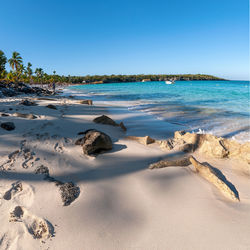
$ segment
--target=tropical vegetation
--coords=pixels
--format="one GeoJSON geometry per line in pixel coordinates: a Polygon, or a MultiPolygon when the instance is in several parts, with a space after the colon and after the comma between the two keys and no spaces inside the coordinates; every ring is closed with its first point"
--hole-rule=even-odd
{"type": "Polygon", "coordinates": [[[17,84],[21,82],[32,84],[44,84],[44,85],[53,83],[78,84],[88,84],[93,83],[97,84],[100,83],[129,82],[152,81],[161,81],[173,79],[174,80],[225,80],[214,76],[202,74],[174,74],[170,75],[166,74],[153,74],[123,75],[97,75],[75,76],[70,76],[58,75],[54,69],[53,74],[49,74],[45,73],[43,69],[39,67],[34,70],[32,69],[32,65],[29,61],[25,67],[23,63],[23,59],[19,53],[15,51],[12,53],[12,57],[7,60],[7,58],[2,50],[0,50],[0,80],[8,83],[13,82],[17,84]],[[9,73],[6,69],[6,64],[8,61],[10,68],[9,73]]]}

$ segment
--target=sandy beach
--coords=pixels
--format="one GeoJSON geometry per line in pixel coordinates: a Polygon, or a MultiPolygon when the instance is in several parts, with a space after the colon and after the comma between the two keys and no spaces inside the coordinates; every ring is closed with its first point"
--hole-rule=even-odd
{"type": "Polygon", "coordinates": [[[236,159],[226,157],[222,159],[209,157],[196,151],[191,153],[173,150],[164,150],[156,143],[146,145],[125,137],[130,136],[149,136],[158,140],[165,140],[173,137],[175,131],[182,130],[181,126],[167,125],[160,121],[149,122],[150,117],[140,113],[127,111],[122,107],[97,104],[90,105],[80,104],[78,100],[59,96],[48,98],[28,97],[37,104],[33,106],[19,105],[25,97],[0,98],[0,123],[13,122],[16,129],[9,131],[0,127],[0,249],[20,250],[39,249],[72,249],[77,250],[86,249],[101,250],[108,249],[137,250],[180,249],[250,249],[250,177],[249,164],[236,159]],[[223,173],[226,178],[237,190],[240,201],[231,201],[215,186],[201,176],[192,164],[185,167],[171,167],[149,170],[149,165],[164,159],[175,159],[185,156],[193,155],[200,163],[206,162],[223,173]],[[92,157],[84,154],[81,145],[75,145],[75,141],[83,136],[77,133],[95,129],[109,135],[112,141],[112,149],[92,157]],[[123,122],[127,129],[125,132],[121,127],[94,123],[93,119],[102,115],[107,115],[118,123],[123,122]],[[74,199],[66,202],[62,193],[66,183],[71,183],[74,191],[74,199]],[[34,119],[18,117],[17,112],[23,114],[34,114],[34,119]]]}

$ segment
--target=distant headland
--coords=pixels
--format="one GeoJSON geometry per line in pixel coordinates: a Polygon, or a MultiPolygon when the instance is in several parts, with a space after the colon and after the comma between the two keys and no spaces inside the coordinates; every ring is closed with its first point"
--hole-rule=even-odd
{"type": "Polygon", "coordinates": [[[120,74],[118,75],[97,75],[75,76],[67,75],[69,76],[60,75],[56,74],[56,72],[54,69],[53,74],[48,74],[41,68],[32,69],[32,65],[29,61],[26,67],[23,63],[23,59],[18,52],[14,51],[11,58],[7,59],[3,51],[0,50],[0,78],[1,82],[12,83],[16,83],[43,84],[48,85],[53,83],[69,85],[67,84],[92,84],[111,83],[134,82],[159,81],[166,81],[170,80],[179,81],[204,80],[226,80],[215,76],[203,74],[147,74],[125,75],[120,74]],[[8,61],[11,70],[8,72],[5,67],[5,66],[8,61]]]}

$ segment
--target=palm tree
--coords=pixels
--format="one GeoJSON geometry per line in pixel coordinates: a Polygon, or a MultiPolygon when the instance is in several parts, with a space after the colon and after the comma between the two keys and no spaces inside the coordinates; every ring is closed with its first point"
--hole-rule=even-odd
{"type": "Polygon", "coordinates": [[[3,51],[1,49],[0,51],[0,75],[3,74],[4,70],[5,72],[5,65],[7,61],[7,59],[3,51]]]}
{"type": "Polygon", "coordinates": [[[10,65],[13,70],[13,71],[17,71],[19,67],[22,63],[22,61],[23,63],[22,58],[18,52],[14,51],[12,54],[12,59],[11,57],[8,61],[10,65]]]}
{"type": "Polygon", "coordinates": [[[40,84],[43,77],[44,73],[44,72],[42,68],[36,68],[35,73],[37,77],[37,79],[38,77],[40,84]]]}
{"type": "Polygon", "coordinates": [[[31,83],[33,71],[31,67],[32,67],[32,65],[29,61],[26,68],[26,73],[31,83]]]}
{"type": "Polygon", "coordinates": [[[20,64],[17,69],[17,80],[21,77],[19,76],[23,76],[22,75],[25,70],[25,68],[23,64],[20,64]]]}

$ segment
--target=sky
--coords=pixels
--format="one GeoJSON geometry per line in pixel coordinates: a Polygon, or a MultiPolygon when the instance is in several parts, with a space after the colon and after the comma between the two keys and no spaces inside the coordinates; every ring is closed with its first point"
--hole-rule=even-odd
{"type": "Polygon", "coordinates": [[[24,63],[31,62],[34,69],[40,67],[50,74],[56,69],[57,74],[68,75],[141,74],[170,74],[201,73],[214,75],[228,79],[239,80],[249,80],[249,0],[243,0],[104,0],[6,0],[2,0],[0,6],[0,47],[9,59],[13,51],[18,51],[24,59],[24,63]]]}

